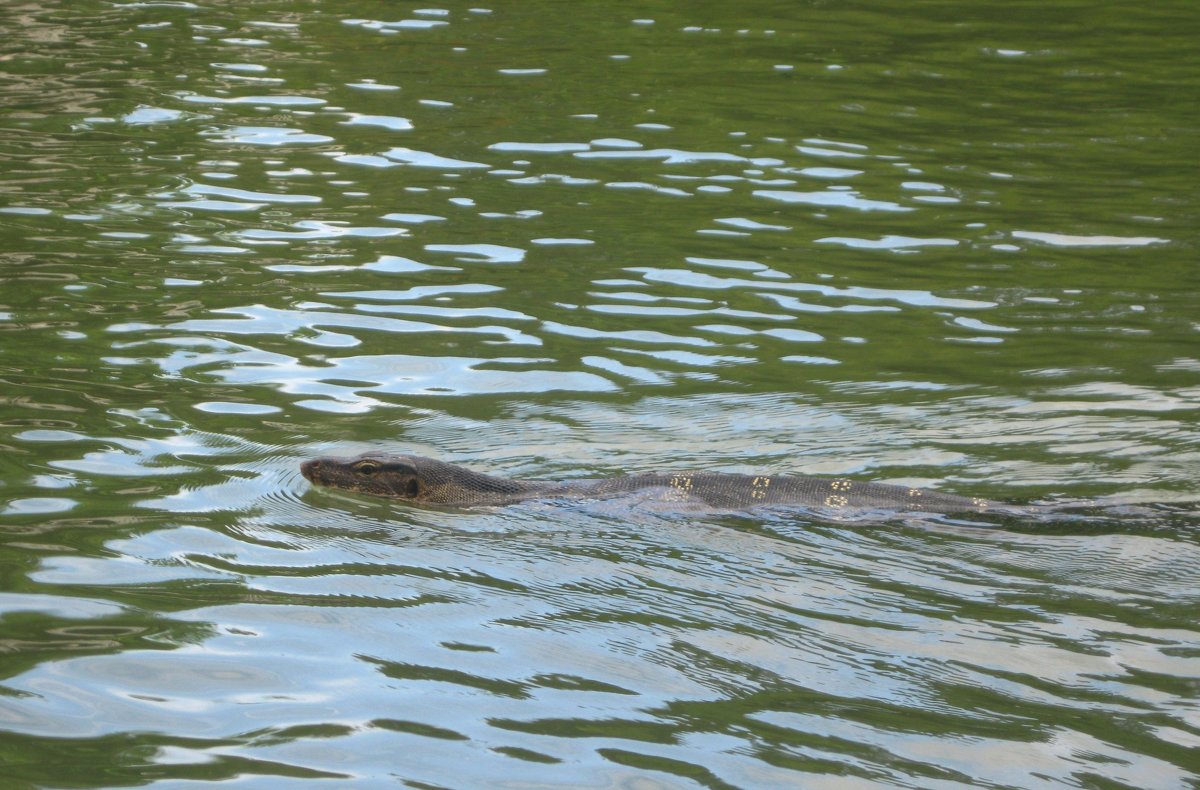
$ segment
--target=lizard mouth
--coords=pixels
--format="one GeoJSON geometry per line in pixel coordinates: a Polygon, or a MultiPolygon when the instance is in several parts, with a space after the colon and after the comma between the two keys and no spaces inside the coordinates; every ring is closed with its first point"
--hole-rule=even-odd
{"type": "Polygon", "coordinates": [[[310,460],[302,463],[300,469],[302,476],[311,482],[317,483],[322,469],[320,460],[310,460]]]}

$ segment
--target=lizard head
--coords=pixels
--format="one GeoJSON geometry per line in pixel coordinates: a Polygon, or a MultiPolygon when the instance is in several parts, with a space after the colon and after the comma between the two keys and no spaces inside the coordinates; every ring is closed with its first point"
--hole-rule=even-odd
{"type": "Polygon", "coordinates": [[[301,474],[313,484],[354,492],[399,499],[419,501],[427,487],[427,481],[422,477],[421,468],[429,460],[417,456],[368,453],[349,458],[333,457],[324,457],[306,461],[301,464],[301,474]]]}

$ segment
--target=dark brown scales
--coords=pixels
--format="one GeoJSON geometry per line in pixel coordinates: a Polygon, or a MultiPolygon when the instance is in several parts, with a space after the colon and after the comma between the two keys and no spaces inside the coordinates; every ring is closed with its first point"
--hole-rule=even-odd
{"type": "Polygon", "coordinates": [[[420,456],[369,453],[355,458],[322,458],[302,463],[301,473],[314,484],[419,503],[457,506],[502,505],[538,498],[606,498],[641,492],[665,502],[701,503],[715,508],[737,510],[766,505],[787,505],[826,508],[834,510],[891,510],[947,513],[980,512],[992,507],[992,502],[928,490],[838,478],[822,478],[785,475],[751,475],[692,471],[662,472],[606,478],[561,481],[519,480],[492,476],[420,456]]]}

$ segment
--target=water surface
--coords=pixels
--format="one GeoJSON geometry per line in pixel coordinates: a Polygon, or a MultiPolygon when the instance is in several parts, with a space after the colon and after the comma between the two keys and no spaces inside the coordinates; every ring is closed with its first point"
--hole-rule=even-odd
{"type": "Polygon", "coordinates": [[[257,786],[410,787],[1193,787],[1200,744],[1200,510],[1195,506],[1200,379],[1194,160],[1199,14],[1187,4],[870,3],[520,3],[511,7],[218,2],[53,3],[10,9],[0,20],[0,635],[0,760],[13,787],[183,787],[236,778],[257,786]],[[1099,503],[1096,518],[978,529],[936,521],[833,523],[797,513],[723,515],[541,505],[477,512],[422,510],[313,489],[297,473],[302,458],[371,449],[421,453],[504,475],[560,478],[679,468],[853,476],[1014,501],[1099,503]]]}

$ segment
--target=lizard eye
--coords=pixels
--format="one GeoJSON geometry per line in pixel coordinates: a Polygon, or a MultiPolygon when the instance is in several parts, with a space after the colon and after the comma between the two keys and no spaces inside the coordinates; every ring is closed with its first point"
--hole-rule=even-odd
{"type": "Polygon", "coordinates": [[[363,461],[354,466],[355,473],[365,476],[372,476],[381,470],[381,465],[373,461],[363,461]]]}
{"type": "Polygon", "coordinates": [[[415,478],[409,481],[407,488],[406,495],[410,498],[416,498],[420,493],[418,481],[415,478]]]}

